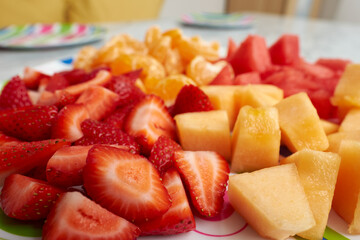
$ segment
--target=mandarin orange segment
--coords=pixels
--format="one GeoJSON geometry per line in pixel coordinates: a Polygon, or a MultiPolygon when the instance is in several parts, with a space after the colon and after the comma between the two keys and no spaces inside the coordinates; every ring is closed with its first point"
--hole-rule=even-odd
{"type": "Polygon", "coordinates": [[[97,57],[98,51],[95,47],[91,46],[85,46],[79,51],[75,59],[73,64],[74,68],[79,69],[83,69],[86,71],[90,71],[94,60],[97,57]]]}
{"type": "Polygon", "coordinates": [[[200,56],[195,57],[189,64],[186,69],[186,73],[188,77],[192,78],[199,86],[206,85],[210,83],[226,65],[228,63],[225,61],[220,61],[216,63],[213,64],[208,61],[202,56],[198,55],[200,56]]]}
{"type": "Polygon", "coordinates": [[[177,28],[173,28],[175,29],[171,29],[166,31],[161,35],[163,36],[167,36],[171,37],[172,41],[172,48],[177,48],[180,40],[184,37],[183,36],[181,29],[177,28]]]}
{"type": "Polygon", "coordinates": [[[161,63],[164,63],[166,59],[166,57],[168,53],[171,49],[171,38],[167,36],[163,37],[161,37],[158,42],[154,43],[153,47],[149,50],[150,55],[154,57],[156,59],[161,63]]]}
{"type": "Polygon", "coordinates": [[[145,41],[144,39],[145,45],[146,45],[148,49],[152,49],[158,42],[161,38],[161,31],[159,27],[157,26],[151,26],[147,31],[145,35],[145,41]]]}
{"type": "Polygon", "coordinates": [[[185,68],[184,64],[182,60],[179,52],[178,49],[170,49],[167,53],[165,61],[163,64],[166,72],[169,75],[180,74],[184,72],[185,68]]]}
{"type": "Polygon", "coordinates": [[[200,37],[196,36],[195,37],[189,38],[183,38],[179,40],[178,47],[179,51],[182,57],[185,61],[189,62],[198,55],[203,56],[206,60],[210,61],[214,61],[218,59],[219,57],[219,52],[220,46],[218,42],[209,42],[203,41],[200,37]]]}
{"type": "Polygon", "coordinates": [[[152,90],[152,92],[160,97],[164,100],[166,105],[168,106],[172,105],[175,101],[177,95],[183,86],[188,85],[196,85],[196,84],[193,80],[182,74],[178,74],[176,75],[172,75],[165,78],[160,81],[157,82],[157,83],[152,90]]]}

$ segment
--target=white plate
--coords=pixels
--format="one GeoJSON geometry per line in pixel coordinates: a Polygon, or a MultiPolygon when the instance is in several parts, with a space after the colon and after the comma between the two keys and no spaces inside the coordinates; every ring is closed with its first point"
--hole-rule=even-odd
{"type": "MultiPolygon", "coordinates": [[[[196,230],[191,232],[169,236],[161,236],[139,237],[138,240],[163,240],[167,239],[172,240],[212,240],[216,239],[231,240],[259,240],[263,239],[246,223],[242,217],[233,210],[225,195],[225,202],[223,211],[220,217],[212,219],[206,219],[195,217],[196,223],[196,230]]],[[[38,222],[34,223],[26,223],[8,218],[0,211],[0,240],[37,240],[41,239],[41,226],[38,222]]],[[[331,240],[343,240],[347,239],[360,240],[360,236],[347,235],[347,225],[335,212],[331,211],[328,223],[328,227],[325,232],[324,239],[331,240]]],[[[62,60],[49,62],[33,68],[48,74],[52,74],[59,71],[71,69],[72,58],[62,60]]],[[[300,239],[302,238],[295,237],[295,239],[300,239]]]]}

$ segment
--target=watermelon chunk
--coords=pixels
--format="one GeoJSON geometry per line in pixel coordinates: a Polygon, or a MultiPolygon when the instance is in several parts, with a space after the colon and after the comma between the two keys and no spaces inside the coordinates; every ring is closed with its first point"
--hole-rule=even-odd
{"type": "Polygon", "coordinates": [[[232,66],[234,70],[235,74],[239,74],[247,72],[254,72],[252,71],[262,72],[266,71],[271,65],[271,61],[269,53],[266,44],[265,39],[259,36],[255,35],[249,35],[241,44],[237,49],[235,53],[230,57],[229,62],[232,66]]]}
{"type": "Polygon", "coordinates": [[[284,34],[269,48],[269,52],[271,57],[271,60],[273,64],[284,65],[291,65],[297,62],[299,58],[299,39],[298,35],[284,34]]]}
{"type": "Polygon", "coordinates": [[[325,89],[317,89],[319,90],[309,92],[308,95],[317,111],[320,118],[325,119],[336,118],[336,107],[331,104],[330,99],[332,97],[332,93],[328,91],[325,89]]]}
{"type": "Polygon", "coordinates": [[[210,84],[211,85],[233,85],[234,75],[234,71],[231,65],[227,64],[218,74],[212,81],[210,84]]]}
{"type": "Polygon", "coordinates": [[[234,85],[239,85],[256,84],[260,84],[261,82],[260,74],[257,72],[247,72],[249,73],[245,73],[237,75],[235,79],[234,80],[234,85]]]}
{"type": "Polygon", "coordinates": [[[343,72],[348,64],[352,62],[350,60],[334,58],[319,58],[315,63],[315,64],[323,66],[328,68],[336,72],[341,71],[339,72],[343,72]]]}
{"type": "Polygon", "coordinates": [[[233,39],[231,38],[229,38],[228,41],[228,49],[226,59],[229,60],[236,51],[237,49],[237,45],[233,39]]]}
{"type": "Polygon", "coordinates": [[[316,79],[325,79],[334,77],[335,74],[334,71],[327,67],[320,65],[312,64],[302,60],[303,61],[298,61],[294,67],[299,70],[303,72],[305,74],[315,78],[316,79]]]}

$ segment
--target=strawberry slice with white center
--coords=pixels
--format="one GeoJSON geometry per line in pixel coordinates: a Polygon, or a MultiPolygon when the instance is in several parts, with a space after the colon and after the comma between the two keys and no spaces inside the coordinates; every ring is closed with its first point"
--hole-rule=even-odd
{"type": "Polygon", "coordinates": [[[1,194],[1,205],[4,213],[10,217],[22,220],[37,220],[46,218],[53,204],[63,190],[52,186],[46,182],[28,177],[17,174],[12,174],[6,178],[1,194]]]}
{"type": "Polygon", "coordinates": [[[125,121],[124,127],[125,131],[136,138],[136,139],[142,147],[142,152],[148,156],[152,147],[160,135],[164,135],[172,139],[176,139],[175,123],[173,119],[169,113],[162,99],[157,96],[153,95],[148,95],[135,105],[132,111],[130,112],[125,121]]]}
{"type": "Polygon", "coordinates": [[[220,155],[215,152],[209,151],[175,151],[173,161],[181,176],[190,195],[192,203],[197,211],[202,215],[208,217],[216,216],[222,208],[223,204],[223,198],[226,188],[229,176],[229,167],[227,161],[220,155]]]}
{"type": "Polygon", "coordinates": [[[170,169],[163,175],[163,183],[167,190],[172,200],[172,204],[168,211],[161,216],[155,219],[142,223],[138,225],[141,230],[141,235],[168,235],[182,233],[191,231],[195,229],[195,220],[189,205],[183,184],[180,177],[178,173],[175,169],[170,169]]]}
{"type": "Polygon", "coordinates": [[[86,164],[86,160],[88,153],[92,146],[66,146],[59,149],[49,160],[46,167],[46,178],[48,182],[54,185],[63,187],[67,187],[81,185],[83,184],[83,180],[82,176],[83,168],[86,164]]]}
{"type": "Polygon", "coordinates": [[[62,239],[60,240],[74,239],[115,240],[115,239],[128,240],[134,240],[140,234],[140,230],[135,225],[103,208],[99,205],[84,196],[78,192],[68,192],[61,195],[52,209],[43,228],[42,239],[49,240],[62,239]]]}
{"type": "Polygon", "coordinates": [[[26,88],[36,90],[38,87],[41,80],[41,79],[45,78],[48,79],[51,77],[34,69],[30,67],[25,67],[23,74],[24,75],[22,79],[26,87],[26,88]]]}
{"type": "Polygon", "coordinates": [[[114,147],[97,145],[92,148],[88,153],[87,162],[83,172],[84,186],[87,192],[92,199],[108,210],[132,222],[139,222],[160,216],[168,210],[171,204],[169,196],[160,179],[159,173],[147,159],[139,155],[134,154],[118,149],[114,147]]]}
{"type": "Polygon", "coordinates": [[[116,109],[119,98],[117,94],[112,91],[100,86],[92,86],[83,92],[77,100],[76,103],[83,103],[90,114],[90,118],[96,120],[100,120],[106,117],[116,109]]]}
{"type": "Polygon", "coordinates": [[[52,127],[52,138],[63,138],[67,139],[72,142],[73,142],[79,139],[83,136],[81,129],[81,123],[86,119],[90,117],[87,110],[83,104],[70,104],[61,109],[61,110],[58,114],[58,116],[52,127]]]}

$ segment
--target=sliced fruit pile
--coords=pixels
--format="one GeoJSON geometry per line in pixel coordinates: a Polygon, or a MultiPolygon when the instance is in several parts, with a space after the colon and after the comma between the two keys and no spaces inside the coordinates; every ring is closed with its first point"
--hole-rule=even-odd
{"type": "Polygon", "coordinates": [[[194,211],[205,217],[212,217],[220,213],[227,184],[229,171],[228,162],[214,151],[184,151],[178,143],[175,122],[171,114],[195,111],[205,111],[213,109],[209,98],[198,88],[183,87],[176,103],[171,109],[171,113],[160,97],[145,93],[136,85],[141,69],[116,76],[112,75],[106,68],[97,69],[90,72],[76,69],[48,76],[27,67],[24,78],[14,77],[4,88],[0,96],[0,127],[1,135],[0,158],[1,207],[7,216],[21,220],[47,219],[43,229],[43,239],[72,239],[76,238],[113,239],[134,239],[140,235],[165,235],[187,232],[195,229],[194,211]],[[189,102],[188,95],[192,95],[193,101],[189,102]]]}
{"type": "Polygon", "coordinates": [[[231,204],[261,236],[282,239],[296,234],[309,239],[322,239],[331,206],[350,224],[349,233],[359,233],[357,210],[359,186],[351,183],[358,180],[359,132],[360,66],[341,59],[320,59],[314,64],[308,63],[299,56],[299,39],[292,35],[284,35],[269,49],[261,36],[249,36],[239,47],[230,39],[227,58],[219,60],[217,43],[204,41],[197,37],[186,38],[178,28],[161,33],[159,28],[153,27],[146,34],[144,43],[125,35],[117,36],[99,50],[88,46],[81,50],[75,61],[73,70],[47,75],[26,67],[23,77],[15,76],[3,89],[0,96],[0,183],[3,187],[0,198],[1,206],[6,215],[21,220],[47,219],[43,229],[43,239],[134,239],[138,236],[176,234],[195,230],[194,214],[212,218],[221,212],[230,172],[237,173],[230,177],[228,194],[231,204]],[[339,125],[324,119],[335,119],[339,125]]]}

